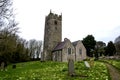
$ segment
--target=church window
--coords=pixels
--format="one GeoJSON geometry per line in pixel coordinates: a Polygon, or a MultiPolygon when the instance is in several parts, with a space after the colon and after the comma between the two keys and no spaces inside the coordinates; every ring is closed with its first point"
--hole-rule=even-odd
{"type": "Polygon", "coordinates": [[[68,48],[68,54],[71,54],[71,48],[68,48]]]}
{"type": "Polygon", "coordinates": [[[82,49],[79,49],[79,54],[82,54],[82,49]]]}

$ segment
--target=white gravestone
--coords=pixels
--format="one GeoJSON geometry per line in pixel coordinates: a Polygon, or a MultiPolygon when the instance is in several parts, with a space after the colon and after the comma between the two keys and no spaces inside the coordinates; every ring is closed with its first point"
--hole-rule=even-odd
{"type": "Polygon", "coordinates": [[[84,61],[85,66],[88,68],[90,68],[90,66],[88,62],[86,61],[84,61]]]}

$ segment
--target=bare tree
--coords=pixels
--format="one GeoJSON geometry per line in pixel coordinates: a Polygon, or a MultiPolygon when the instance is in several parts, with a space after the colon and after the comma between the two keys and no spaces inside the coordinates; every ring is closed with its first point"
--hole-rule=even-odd
{"type": "Polygon", "coordinates": [[[35,57],[35,46],[36,48],[35,44],[36,40],[34,39],[33,39],[29,41],[29,47],[30,53],[30,57],[33,58],[35,57]]]}
{"type": "Polygon", "coordinates": [[[10,60],[12,55],[12,52],[13,54],[16,48],[16,43],[17,33],[19,28],[17,26],[18,24],[15,20],[15,16],[13,12],[14,10],[12,6],[13,2],[13,0],[0,0],[0,48],[1,48],[0,52],[0,56],[8,57],[6,58],[10,60]]]}
{"type": "Polygon", "coordinates": [[[41,54],[42,50],[42,41],[37,41],[36,52],[36,56],[38,59],[41,54]]]}
{"type": "Polygon", "coordinates": [[[40,54],[42,50],[42,41],[38,41],[34,39],[30,40],[29,39],[28,45],[29,43],[29,50],[31,58],[39,58],[40,54]]]}

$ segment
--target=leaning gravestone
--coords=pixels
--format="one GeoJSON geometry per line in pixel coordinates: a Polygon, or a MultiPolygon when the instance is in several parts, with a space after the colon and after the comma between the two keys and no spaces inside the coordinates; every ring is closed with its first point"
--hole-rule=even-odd
{"type": "Polygon", "coordinates": [[[68,61],[68,75],[73,76],[75,75],[74,65],[74,61],[71,56],[70,58],[69,56],[68,61]]]}
{"type": "Polygon", "coordinates": [[[84,61],[85,66],[88,68],[90,68],[90,66],[88,62],[86,61],[84,61]]]}

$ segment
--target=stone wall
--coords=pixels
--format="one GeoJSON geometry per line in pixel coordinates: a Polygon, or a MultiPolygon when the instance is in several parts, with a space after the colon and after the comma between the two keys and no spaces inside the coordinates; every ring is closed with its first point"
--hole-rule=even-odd
{"type": "Polygon", "coordinates": [[[53,61],[57,61],[62,62],[62,51],[61,50],[53,52],[53,61]]]}
{"type": "Polygon", "coordinates": [[[73,60],[75,60],[75,49],[71,42],[69,41],[71,40],[65,39],[67,40],[63,40],[66,41],[65,47],[63,48],[62,53],[62,60],[63,62],[67,62],[68,61],[68,57],[71,56],[73,57],[73,60]],[[71,53],[68,52],[68,48],[71,48],[71,53]]]}
{"type": "Polygon", "coordinates": [[[86,50],[84,46],[81,41],[78,41],[77,45],[75,47],[76,51],[75,49],[76,53],[76,61],[80,61],[84,59],[86,59],[86,50]],[[80,51],[81,49],[81,53],[80,51]]]}

